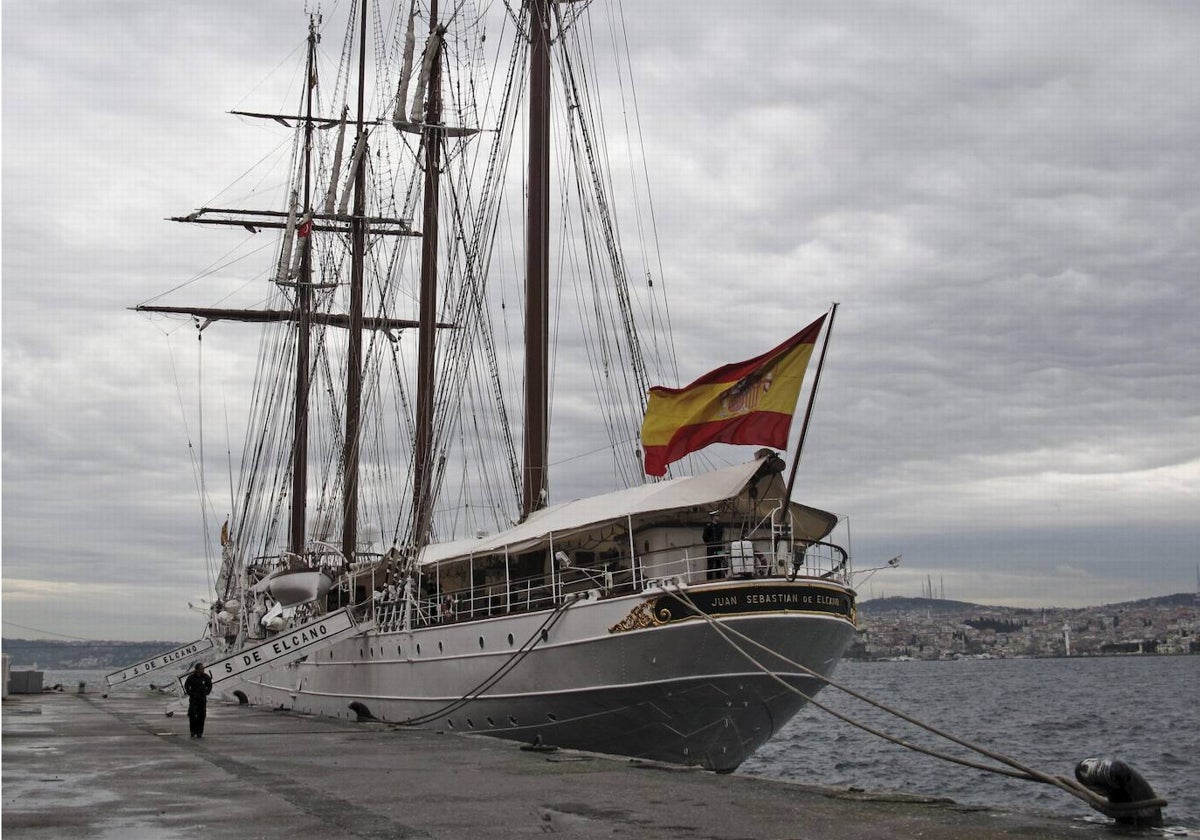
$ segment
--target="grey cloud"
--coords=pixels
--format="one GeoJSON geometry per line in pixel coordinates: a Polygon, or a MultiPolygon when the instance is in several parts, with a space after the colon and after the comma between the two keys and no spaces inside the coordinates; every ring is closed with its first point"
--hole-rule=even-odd
{"type": "MultiPolygon", "coordinates": [[[[671,299],[679,366],[679,385],[724,362],[755,355],[842,301],[799,485],[805,500],[849,515],[859,563],[905,551],[902,594],[916,594],[925,574],[944,575],[964,600],[1040,598],[1044,579],[1079,602],[1187,588],[1193,583],[1200,481],[1200,345],[1195,341],[1200,133],[1200,10],[1181,3],[1004,4],[767,2],[737,7],[664,2],[638,8],[629,41],[664,266],[648,268],[671,299]]],[[[303,41],[304,24],[293,3],[230,4],[26,4],[4,9],[4,579],[117,583],[138,603],[121,635],[180,636],[199,623],[163,624],[205,585],[201,520],[183,422],[196,426],[194,328],[124,312],[132,305],[261,245],[241,233],[198,231],[160,221],[204,203],[280,142],[277,134],[222,113],[251,102],[276,100],[295,83],[279,61],[303,41]]],[[[560,500],[608,489],[614,476],[591,451],[606,445],[590,407],[590,379],[565,358],[580,342],[569,326],[560,330],[553,468],[560,500]]],[[[205,332],[206,404],[218,415],[228,403],[236,442],[257,340],[216,325],[205,332]]],[[[204,279],[169,298],[209,304],[231,293],[248,305],[256,295],[249,259],[223,279],[204,279]]],[[[112,614],[70,594],[59,626],[111,626],[112,614]]],[[[225,419],[209,416],[210,475],[223,475],[225,419]]],[[[240,180],[227,198],[258,198],[275,183],[240,180]]],[[[5,616],[33,602],[12,600],[5,585],[5,616]]],[[[705,458],[740,460],[744,453],[715,450],[705,458]]],[[[36,627],[38,612],[17,612],[13,619],[36,627]]]]}

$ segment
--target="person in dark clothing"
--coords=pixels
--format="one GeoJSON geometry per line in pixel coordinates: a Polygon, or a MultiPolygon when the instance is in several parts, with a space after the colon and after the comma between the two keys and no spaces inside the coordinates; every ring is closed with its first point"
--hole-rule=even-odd
{"type": "Polygon", "coordinates": [[[714,510],[709,515],[709,520],[702,531],[702,538],[707,550],[707,579],[711,580],[723,578],[725,574],[725,563],[724,530],[717,518],[719,512],[714,510]]]}
{"type": "Polygon", "coordinates": [[[212,677],[205,671],[202,663],[197,662],[192,673],[187,678],[184,683],[184,691],[189,699],[188,715],[191,738],[202,738],[205,724],[207,697],[212,689],[212,677]]]}

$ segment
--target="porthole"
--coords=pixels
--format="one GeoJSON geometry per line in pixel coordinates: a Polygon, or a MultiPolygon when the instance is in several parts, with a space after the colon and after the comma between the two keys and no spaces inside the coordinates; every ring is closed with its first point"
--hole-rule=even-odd
{"type": "Polygon", "coordinates": [[[486,718],[487,722],[490,727],[494,727],[495,725],[493,720],[490,716],[486,718]]]}
{"type": "Polygon", "coordinates": [[[444,652],[443,642],[439,640],[438,644],[438,648],[439,652],[444,652]]]}
{"type": "Polygon", "coordinates": [[[416,648],[416,652],[418,656],[421,654],[421,647],[419,643],[417,643],[416,648]]]}
{"type": "Polygon", "coordinates": [[[558,719],[556,715],[551,713],[547,713],[547,718],[552,721],[557,721],[558,719]]]}
{"type": "Polygon", "coordinates": [[[478,643],[481,650],[484,649],[485,645],[485,641],[483,636],[478,637],[478,643]]]}
{"type": "Polygon", "coordinates": [[[516,718],[512,716],[509,716],[508,719],[509,723],[513,726],[517,726],[518,722],[516,718]]]}
{"type": "Polygon", "coordinates": [[[472,719],[467,717],[466,721],[468,726],[473,729],[474,728],[474,724],[472,719]]]}
{"type": "Polygon", "coordinates": [[[447,724],[450,729],[456,728],[452,719],[447,719],[447,724]]]}
{"type": "Polygon", "coordinates": [[[401,646],[397,646],[397,656],[402,657],[403,655],[401,646]]]}
{"type": "Polygon", "coordinates": [[[512,646],[514,642],[514,638],[513,634],[509,633],[507,636],[507,641],[510,646],[512,646]]]}

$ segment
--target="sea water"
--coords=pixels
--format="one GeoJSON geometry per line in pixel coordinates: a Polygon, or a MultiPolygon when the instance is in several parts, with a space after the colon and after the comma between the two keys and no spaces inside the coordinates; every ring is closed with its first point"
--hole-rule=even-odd
{"type": "MultiPolygon", "coordinates": [[[[1011,757],[1041,772],[1072,777],[1075,764],[1086,757],[1115,757],[1133,766],[1170,805],[1163,813],[1167,824],[1200,830],[1200,655],[1037,659],[882,662],[843,662],[833,678],[858,692],[963,739],[1011,757]]],[[[1095,814],[1085,803],[1053,787],[978,771],[919,754],[857,729],[814,707],[807,707],[741,767],[739,773],[793,780],[828,787],[900,792],[949,798],[961,803],[1072,816],[1095,814]]],[[[988,763],[984,760],[827,686],[816,699],[846,715],[914,743],[988,763]]]]}

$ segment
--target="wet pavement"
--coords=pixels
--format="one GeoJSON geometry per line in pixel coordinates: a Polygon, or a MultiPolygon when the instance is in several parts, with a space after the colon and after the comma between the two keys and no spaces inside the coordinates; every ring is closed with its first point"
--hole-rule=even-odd
{"type": "Polygon", "coordinates": [[[568,751],[530,752],[511,742],[463,734],[408,731],[389,724],[324,719],[254,707],[211,702],[205,738],[191,740],[183,707],[151,692],[109,695],[59,693],[10,697],[3,702],[2,827],[5,838],[219,839],[285,838],[523,838],[557,833],[577,838],[819,838],[823,840],[910,838],[990,840],[994,838],[1112,838],[1117,834],[1097,816],[1072,820],[957,806],[945,800],[839,792],[805,785],[672,767],[568,751]]]}

